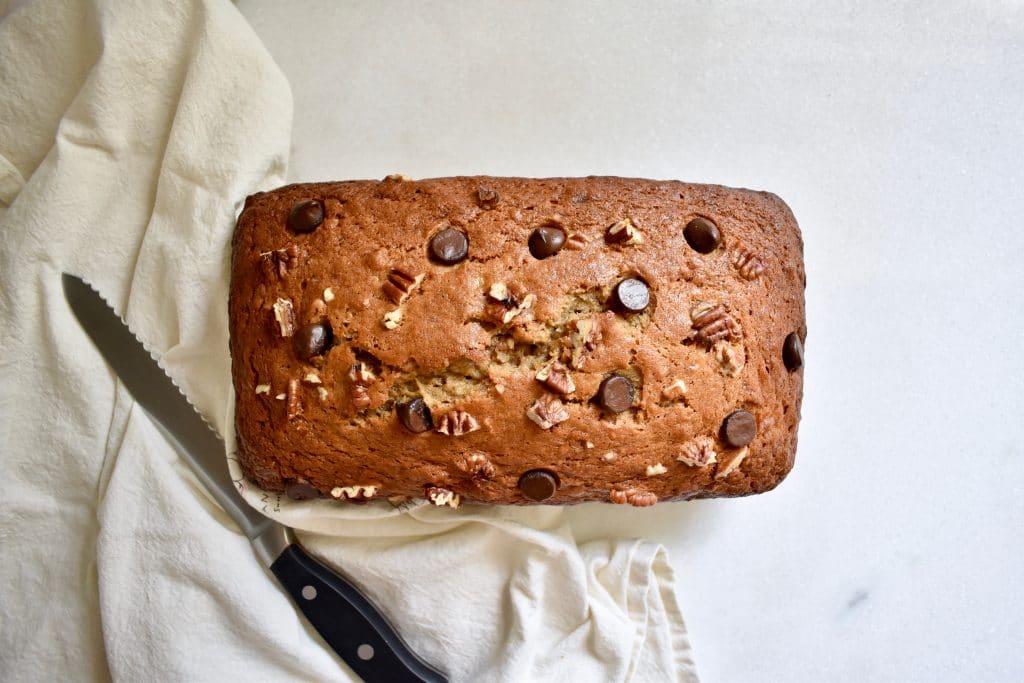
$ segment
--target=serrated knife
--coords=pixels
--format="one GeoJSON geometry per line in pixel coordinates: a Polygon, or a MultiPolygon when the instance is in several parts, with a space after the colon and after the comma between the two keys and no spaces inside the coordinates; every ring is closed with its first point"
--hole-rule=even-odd
{"type": "Polygon", "coordinates": [[[445,677],[418,658],[405,644],[374,606],[347,580],[303,551],[290,529],[260,514],[243,500],[230,479],[222,442],[129,328],[90,285],[73,275],[62,275],[65,298],[86,333],[136,401],[166,435],[215,500],[232,517],[251,542],[258,558],[273,574],[303,614],[336,653],[365,681],[446,681],[445,677]]]}

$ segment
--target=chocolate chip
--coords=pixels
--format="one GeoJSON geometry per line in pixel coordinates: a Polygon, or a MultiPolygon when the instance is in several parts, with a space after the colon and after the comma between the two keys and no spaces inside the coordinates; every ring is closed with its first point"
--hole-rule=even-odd
{"type": "Polygon", "coordinates": [[[495,208],[499,201],[500,197],[498,193],[491,188],[485,186],[481,186],[478,188],[477,197],[478,203],[480,207],[489,210],[495,208]]]}
{"type": "Polygon", "coordinates": [[[786,337],[783,345],[782,356],[785,367],[791,372],[795,371],[801,368],[803,364],[803,346],[797,333],[793,332],[786,337]]]}
{"type": "Polygon", "coordinates": [[[465,259],[468,255],[469,240],[466,234],[454,228],[449,227],[440,231],[433,236],[429,243],[429,256],[433,260],[444,265],[453,265],[465,259]]]}
{"type": "Polygon", "coordinates": [[[552,497],[558,488],[558,479],[554,474],[546,470],[532,470],[523,474],[518,481],[518,487],[524,496],[531,500],[539,502],[546,500],[552,497]]]}
{"type": "Polygon", "coordinates": [[[684,228],[684,237],[691,248],[700,253],[705,254],[712,252],[718,247],[721,241],[721,233],[715,224],[708,220],[702,217],[697,217],[690,221],[684,228]]]}
{"type": "Polygon", "coordinates": [[[633,383],[625,377],[620,375],[612,375],[603,380],[598,390],[597,397],[598,404],[609,412],[620,413],[629,409],[633,404],[635,397],[635,389],[633,383]]]}
{"type": "Polygon", "coordinates": [[[300,501],[311,500],[320,497],[319,491],[309,483],[294,481],[289,481],[285,487],[285,492],[288,497],[293,500],[300,501]]]}
{"type": "Polygon", "coordinates": [[[433,429],[433,422],[431,413],[425,402],[420,397],[400,404],[395,408],[399,419],[403,426],[409,431],[413,433],[421,433],[433,429]]]}
{"type": "Polygon", "coordinates": [[[723,420],[720,431],[720,437],[725,444],[732,448],[739,448],[747,445],[752,442],[756,435],[757,429],[756,417],[746,410],[738,410],[731,413],[723,420]]]}
{"type": "Polygon", "coordinates": [[[288,217],[287,224],[290,231],[297,233],[309,233],[316,229],[324,221],[324,204],[319,200],[305,200],[294,205],[291,210],[288,217]]]}
{"type": "Polygon", "coordinates": [[[650,292],[648,286],[643,280],[636,278],[628,278],[619,282],[613,290],[612,303],[615,308],[625,313],[634,313],[642,311],[650,304],[650,292]]]}
{"type": "Polygon", "coordinates": [[[295,332],[293,339],[295,351],[299,358],[307,361],[326,352],[332,341],[332,330],[330,324],[326,322],[306,324],[295,332]]]}
{"type": "Polygon", "coordinates": [[[565,230],[560,227],[548,225],[536,228],[531,234],[528,240],[528,244],[530,252],[536,259],[545,259],[558,253],[564,245],[567,237],[565,230]]]}

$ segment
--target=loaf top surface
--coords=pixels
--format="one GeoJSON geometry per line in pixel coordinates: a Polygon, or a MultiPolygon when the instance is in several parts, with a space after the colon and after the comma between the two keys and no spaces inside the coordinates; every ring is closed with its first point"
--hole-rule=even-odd
{"type": "Polygon", "coordinates": [[[248,197],[234,234],[229,308],[239,459],[249,479],[269,491],[286,491],[296,499],[328,494],[344,500],[429,498],[435,504],[609,501],[644,506],[660,500],[742,495],[770,490],[784,478],[794,462],[801,399],[805,280],[800,232],[788,207],[773,194],[707,185],[607,177],[541,179],[465,177],[413,181],[393,176],[383,180],[293,185],[248,197]]]}

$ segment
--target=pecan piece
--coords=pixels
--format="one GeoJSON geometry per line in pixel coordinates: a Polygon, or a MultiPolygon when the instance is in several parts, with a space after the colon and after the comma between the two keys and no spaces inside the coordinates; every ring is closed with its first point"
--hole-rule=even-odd
{"type": "Polygon", "coordinates": [[[745,365],[745,353],[742,346],[734,346],[723,340],[715,343],[713,347],[714,356],[719,363],[721,373],[728,377],[736,377],[745,365]]]}
{"type": "Polygon", "coordinates": [[[714,447],[714,441],[710,438],[706,436],[699,436],[684,445],[682,452],[677,456],[676,460],[692,467],[703,467],[715,463],[717,457],[714,447]]]}
{"type": "Polygon", "coordinates": [[[489,210],[496,207],[500,199],[498,192],[491,188],[484,186],[479,186],[477,193],[477,200],[480,207],[489,210]]]}
{"type": "Polygon", "coordinates": [[[461,458],[458,462],[459,469],[471,475],[472,479],[489,479],[495,475],[495,468],[486,455],[481,453],[474,453],[461,458]]]}
{"type": "Polygon", "coordinates": [[[715,479],[723,479],[729,476],[732,472],[736,470],[747,456],[749,452],[749,447],[744,447],[739,451],[737,452],[725,467],[718,471],[715,475],[715,479]]]}
{"type": "Polygon", "coordinates": [[[382,287],[385,296],[396,305],[401,305],[421,283],[425,276],[424,274],[415,275],[399,268],[393,268],[389,273],[386,281],[382,287]]]}
{"type": "Polygon", "coordinates": [[[286,414],[288,421],[294,418],[302,412],[301,399],[299,392],[299,379],[291,379],[288,384],[286,408],[286,414]]]}
{"type": "Polygon", "coordinates": [[[472,415],[465,411],[459,410],[455,410],[440,416],[437,420],[436,432],[450,436],[461,436],[479,430],[480,426],[478,422],[472,415]]]}
{"type": "Polygon", "coordinates": [[[563,395],[569,394],[575,391],[576,387],[566,368],[560,362],[554,361],[542,367],[535,377],[539,381],[556,393],[563,395]]]}
{"type": "Polygon", "coordinates": [[[536,424],[543,429],[550,429],[556,425],[569,419],[569,415],[561,401],[553,396],[549,395],[545,395],[535,401],[530,408],[527,409],[527,417],[536,424]]]}
{"type": "Polygon", "coordinates": [[[283,278],[298,259],[299,252],[297,247],[294,244],[284,248],[260,253],[259,257],[264,271],[268,276],[275,275],[279,278],[283,278]]]}
{"type": "Polygon", "coordinates": [[[365,363],[361,362],[357,362],[349,369],[349,379],[355,384],[363,386],[368,386],[375,380],[375,375],[365,363]]]}
{"type": "Polygon", "coordinates": [[[620,244],[625,246],[632,245],[637,245],[643,243],[643,236],[640,231],[629,218],[624,218],[611,225],[607,230],[605,234],[606,241],[610,244],[620,244]]]}
{"type": "Polygon", "coordinates": [[[741,242],[736,242],[736,253],[733,259],[733,264],[737,269],[742,277],[749,281],[757,279],[767,268],[766,264],[754,253],[750,250],[741,242]]]}
{"type": "Polygon", "coordinates": [[[703,343],[710,345],[718,341],[727,339],[733,341],[738,341],[742,336],[741,328],[734,318],[729,314],[722,304],[702,303],[697,304],[691,311],[692,328],[696,331],[696,338],[703,343]]]}
{"type": "Polygon", "coordinates": [[[349,370],[348,376],[351,383],[350,394],[350,398],[353,404],[356,408],[361,410],[367,408],[372,403],[367,388],[373,381],[375,377],[371,370],[362,362],[357,362],[349,370]]]}
{"type": "Polygon", "coordinates": [[[581,250],[585,248],[589,242],[589,239],[585,236],[579,233],[572,233],[566,238],[565,248],[572,250],[581,250]]]}
{"type": "Polygon", "coordinates": [[[588,352],[593,351],[601,338],[601,333],[596,317],[577,319],[571,325],[572,331],[565,342],[566,348],[562,358],[567,360],[572,369],[582,369],[584,365],[588,352]]]}
{"type": "Polygon", "coordinates": [[[353,404],[357,409],[362,410],[370,406],[371,402],[371,399],[367,390],[365,387],[358,385],[353,385],[350,392],[350,397],[353,404]]]}
{"type": "Polygon", "coordinates": [[[392,311],[386,312],[382,319],[382,323],[385,328],[389,330],[394,330],[401,324],[402,316],[402,311],[400,308],[392,311]]]}
{"type": "Polygon", "coordinates": [[[502,316],[502,323],[507,324],[526,310],[530,309],[535,302],[537,297],[533,294],[527,294],[521,303],[506,311],[502,316]]]}
{"type": "Polygon", "coordinates": [[[664,388],[661,393],[662,398],[669,401],[676,401],[684,398],[688,390],[686,383],[683,379],[676,379],[676,380],[664,388]]]}
{"type": "Polygon", "coordinates": [[[667,469],[664,465],[660,463],[655,463],[657,464],[647,466],[645,470],[646,477],[649,477],[661,475],[666,473],[667,469]]]}
{"type": "Polygon", "coordinates": [[[345,500],[352,502],[364,502],[374,496],[377,490],[378,486],[374,485],[355,485],[349,486],[334,487],[330,492],[332,497],[345,500]]]}
{"type": "Polygon", "coordinates": [[[631,488],[626,490],[618,489],[614,489],[609,493],[609,498],[612,503],[619,504],[629,504],[638,507],[647,507],[655,505],[658,500],[656,494],[648,491],[642,491],[631,488]]]}
{"type": "Polygon", "coordinates": [[[295,316],[292,302],[288,299],[278,298],[273,305],[273,316],[278,326],[282,338],[292,337],[295,330],[295,316]]]}
{"type": "Polygon", "coordinates": [[[461,503],[461,499],[460,495],[444,487],[430,486],[426,486],[426,496],[429,501],[437,506],[448,506],[454,509],[458,508],[461,503]]]}

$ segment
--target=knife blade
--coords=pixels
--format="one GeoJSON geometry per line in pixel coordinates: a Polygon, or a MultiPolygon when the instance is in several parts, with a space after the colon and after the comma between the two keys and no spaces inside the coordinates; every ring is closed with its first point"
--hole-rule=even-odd
{"type": "Polygon", "coordinates": [[[253,545],[257,557],[271,571],[299,609],[332,649],[365,681],[446,681],[445,677],[416,656],[374,606],[348,580],[307,553],[297,542],[291,530],[259,513],[242,499],[231,479],[224,453],[224,444],[126,324],[90,284],[71,274],[61,275],[65,297],[75,317],[118,378],[188,464],[209,493],[234,520],[253,545]]]}

